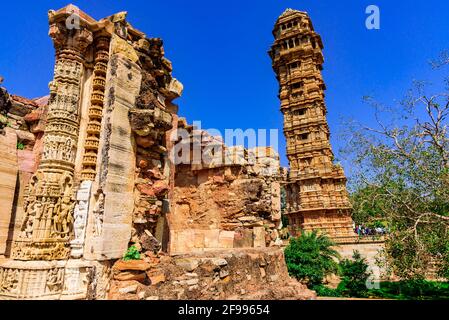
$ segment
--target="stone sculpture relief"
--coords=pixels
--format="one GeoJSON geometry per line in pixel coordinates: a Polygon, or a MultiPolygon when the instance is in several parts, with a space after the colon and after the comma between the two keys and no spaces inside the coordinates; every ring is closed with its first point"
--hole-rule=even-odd
{"type": "Polygon", "coordinates": [[[93,233],[95,237],[97,237],[101,236],[102,232],[103,224],[104,206],[105,196],[101,189],[100,189],[95,197],[97,199],[95,205],[93,212],[94,216],[94,231],[93,233]]]}
{"type": "Polygon", "coordinates": [[[1,269],[0,267],[0,293],[13,293],[17,290],[18,282],[19,271],[18,270],[10,269],[1,269]]]}
{"type": "Polygon", "coordinates": [[[47,280],[46,285],[50,292],[52,292],[57,291],[55,292],[61,291],[64,281],[64,268],[55,268],[48,271],[47,280]]]}
{"type": "Polygon", "coordinates": [[[83,248],[86,230],[88,213],[89,211],[89,202],[91,193],[92,181],[84,181],[81,185],[77,193],[77,203],[74,212],[74,238],[71,242],[72,251],[71,253],[72,257],[76,258],[80,258],[83,253],[83,248]]]}

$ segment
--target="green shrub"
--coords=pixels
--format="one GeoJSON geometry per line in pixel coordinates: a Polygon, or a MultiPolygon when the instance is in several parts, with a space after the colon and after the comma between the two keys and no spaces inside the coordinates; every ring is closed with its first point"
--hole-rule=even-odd
{"type": "Polygon", "coordinates": [[[284,251],[287,267],[290,275],[296,278],[300,281],[307,284],[312,287],[322,284],[324,277],[337,271],[338,265],[335,259],[339,257],[338,253],[330,247],[335,245],[328,237],[322,234],[318,235],[315,231],[310,233],[302,233],[302,235],[296,238],[291,238],[289,244],[284,251]]]}
{"type": "Polygon", "coordinates": [[[17,149],[20,150],[24,150],[25,146],[22,142],[17,142],[17,149]]]}
{"type": "Polygon", "coordinates": [[[129,247],[123,258],[124,261],[135,260],[140,260],[141,257],[139,252],[137,248],[133,245],[130,247],[129,247]]]}
{"type": "Polygon", "coordinates": [[[342,260],[339,264],[339,272],[341,277],[341,281],[337,289],[345,296],[350,297],[366,297],[368,294],[368,289],[366,285],[367,280],[371,274],[368,271],[368,265],[365,259],[361,257],[360,253],[358,251],[354,251],[353,260],[346,259],[342,260]]]}
{"type": "Polygon", "coordinates": [[[316,292],[316,293],[318,296],[327,297],[342,297],[342,293],[341,292],[338,288],[336,289],[329,288],[323,285],[317,285],[311,288],[316,292]]]}

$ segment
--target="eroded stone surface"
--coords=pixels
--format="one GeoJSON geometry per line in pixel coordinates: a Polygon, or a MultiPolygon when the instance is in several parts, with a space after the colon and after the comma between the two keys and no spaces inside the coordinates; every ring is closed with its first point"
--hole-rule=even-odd
{"type": "Polygon", "coordinates": [[[301,300],[314,299],[316,296],[314,292],[309,290],[303,285],[289,277],[285,264],[282,250],[274,248],[234,250],[227,253],[221,252],[210,252],[206,254],[199,254],[176,257],[166,262],[161,261],[146,272],[150,280],[149,284],[138,280],[123,281],[116,279],[112,281],[109,299],[141,300],[158,298],[167,300],[174,299],[282,299],[301,300]],[[130,293],[129,287],[134,288],[130,293]]]}

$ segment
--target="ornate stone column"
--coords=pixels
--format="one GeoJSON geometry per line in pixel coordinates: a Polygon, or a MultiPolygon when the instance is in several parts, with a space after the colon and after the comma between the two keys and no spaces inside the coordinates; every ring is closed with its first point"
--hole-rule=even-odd
{"type": "Polygon", "coordinates": [[[44,148],[41,162],[36,174],[32,177],[28,188],[24,206],[25,214],[19,238],[13,242],[12,253],[12,258],[18,260],[61,260],[69,258],[70,252],[70,241],[73,229],[73,213],[75,205],[74,188],[74,171],[79,131],[79,104],[84,67],[85,51],[93,40],[92,32],[82,26],[78,29],[68,29],[63,21],[51,24],[49,34],[53,40],[56,51],[56,61],[53,80],[50,84],[50,94],[48,120],[44,136],[44,148]]]}
{"type": "Polygon", "coordinates": [[[90,100],[89,115],[88,113],[89,121],[87,127],[87,137],[85,142],[81,176],[82,180],[94,181],[97,170],[97,158],[100,138],[102,117],[104,102],[104,97],[106,82],[106,75],[109,58],[109,49],[110,41],[109,37],[100,37],[95,40],[95,55],[94,74],[92,86],[92,92],[90,100]]]}
{"type": "Polygon", "coordinates": [[[77,193],[77,202],[74,213],[74,238],[71,242],[71,256],[74,258],[81,258],[83,254],[91,193],[92,186],[97,174],[97,161],[100,142],[101,127],[104,103],[104,98],[106,83],[106,76],[109,57],[110,36],[97,36],[94,41],[94,63],[93,70],[92,89],[90,97],[90,105],[88,111],[87,134],[84,144],[84,149],[82,161],[82,165],[81,178],[82,182],[77,193]]]}

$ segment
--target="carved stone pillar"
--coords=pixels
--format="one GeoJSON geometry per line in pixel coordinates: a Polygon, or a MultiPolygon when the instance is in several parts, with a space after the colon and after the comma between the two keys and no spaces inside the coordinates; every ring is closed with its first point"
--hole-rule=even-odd
{"type": "Polygon", "coordinates": [[[72,235],[73,227],[73,213],[75,205],[74,188],[74,171],[79,131],[79,104],[84,65],[84,52],[93,40],[92,32],[84,28],[68,30],[63,22],[51,24],[49,34],[53,40],[56,51],[56,61],[53,80],[50,84],[50,92],[48,120],[44,136],[44,148],[41,163],[35,175],[31,178],[24,205],[25,214],[21,229],[21,235],[13,242],[12,251],[12,258],[19,260],[57,260],[68,259],[70,252],[69,243],[72,235]]]}
{"type": "Polygon", "coordinates": [[[81,180],[88,180],[93,181],[95,180],[97,165],[97,160],[100,137],[104,100],[104,95],[106,83],[106,78],[107,66],[109,59],[109,37],[101,37],[96,39],[95,54],[94,75],[92,83],[92,92],[90,100],[89,115],[88,113],[89,121],[87,127],[87,137],[85,142],[81,176],[81,180]]]}
{"type": "Polygon", "coordinates": [[[127,249],[131,236],[132,216],[134,205],[133,191],[134,187],[135,163],[135,148],[130,123],[128,117],[129,111],[134,105],[140,90],[142,76],[140,66],[136,63],[138,58],[136,53],[132,46],[120,37],[114,34],[111,40],[110,56],[106,76],[105,100],[102,121],[102,128],[98,156],[98,164],[96,182],[92,189],[92,194],[89,211],[85,245],[83,257],[88,260],[104,260],[121,258],[127,249]]]}
{"type": "Polygon", "coordinates": [[[97,161],[100,142],[100,137],[102,125],[101,125],[103,113],[105,89],[106,85],[106,77],[109,55],[110,37],[106,36],[98,36],[94,41],[94,58],[92,88],[90,98],[90,105],[88,111],[88,119],[86,131],[87,136],[84,142],[84,150],[82,160],[81,178],[82,182],[77,193],[77,202],[74,214],[74,238],[71,242],[71,256],[74,258],[81,258],[83,254],[90,200],[92,186],[96,176],[97,170],[97,161]]]}

